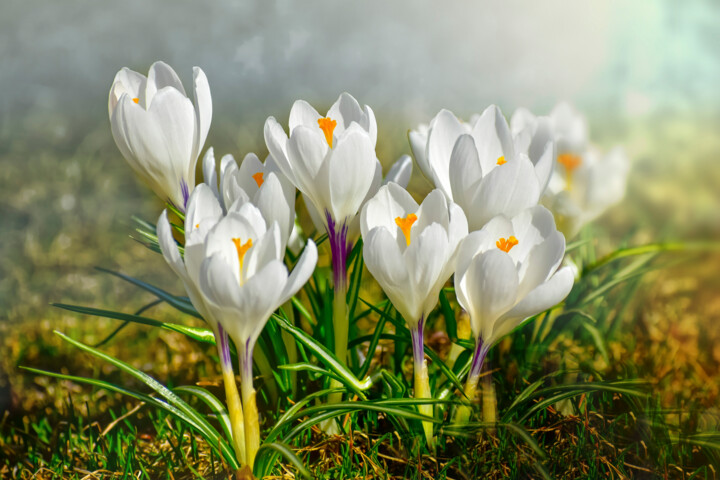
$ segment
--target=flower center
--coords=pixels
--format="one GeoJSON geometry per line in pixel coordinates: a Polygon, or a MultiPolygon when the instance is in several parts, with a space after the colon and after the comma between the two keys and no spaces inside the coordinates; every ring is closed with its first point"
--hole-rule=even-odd
{"type": "Polygon", "coordinates": [[[255,181],[256,182],[258,187],[261,187],[264,181],[264,173],[262,172],[258,172],[254,174],[253,173],[252,177],[255,181]]]}
{"type": "Polygon", "coordinates": [[[242,273],[243,267],[244,257],[247,252],[253,245],[252,239],[248,239],[243,245],[241,238],[231,238],[232,242],[234,243],[237,250],[239,262],[240,277],[242,278],[242,273]]]}
{"type": "Polygon", "coordinates": [[[507,253],[516,245],[519,243],[516,237],[512,235],[506,239],[502,237],[496,241],[497,248],[507,253]]]}
{"type": "Polygon", "coordinates": [[[412,226],[417,220],[417,216],[411,213],[404,218],[400,217],[395,218],[395,222],[404,234],[406,241],[406,245],[409,246],[411,242],[411,230],[412,226]]]}
{"type": "Polygon", "coordinates": [[[318,119],[318,123],[320,128],[324,133],[326,140],[331,149],[333,147],[332,142],[333,144],[333,132],[336,126],[337,126],[337,122],[328,117],[318,119]]]}
{"type": "Polygon", "coordinates": [[[135,97],[137,98],[134,98],[132,99],[135,104],[139,104],[139,98],[135,97]]]}
{"type": "Polygon", "coordinates": [[[504,156],[500,156],[497,160],[497,165],[502,165],[506,163],[507,163],[504,156]]]}

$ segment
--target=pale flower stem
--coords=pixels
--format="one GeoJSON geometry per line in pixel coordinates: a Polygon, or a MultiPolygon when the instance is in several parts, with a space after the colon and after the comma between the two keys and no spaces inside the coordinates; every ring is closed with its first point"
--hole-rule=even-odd
{"type": "Polygon", "coordinates": [[[346,364],[347,358],[348,332],[349,326],[346,298],[347,290],[347,286],[344,281],[342,285],[336,285],[334,292],[333,305],[334,332],[335,346],[335,353],[337,358],[342,364],[346,364]]]}
{"type": "MultiPolygon", "coordinates": [[[[422,317],[416,327],[410,327],[413,351],[414,367],[414,398],[419,399],[432,399],[429,383],[429,377],[427,367],[427,363],[424,357],[424,336],[423,332],[424,320],[422,317]]],[[[433,434],[433,424],[430,422],[422,422],[424,432],[428,447],[432,449],[434,447],[433,434]]],[[[432,404],[422,404],[418,406],[419,413],[430,417],[434,417],[434,409],[432,404]]]]}
{"type": "Polygon", "coordinates": [[[241,464],[245,464],[245,435],[243,410],[236,382],[230,355],[229,340],[226,332],[218,324],[218,330],[215,334],[218,351],[220,360],[227,405],[230,419],[233,446],[235,451],[236,457],[241,464]]]}
{"type": "MultiPolygon", "coordinates": [[[[343,223],[338,225],[327,210],[326,213],[326,222],[329,242],[331,250],[334,286],[333,310],[334,349],[337,360],[344,365],[347,363],[347,351],[349,325],[346,295],[347,295],[347,259],[350,249],[347,240],[347,225],[343,223]]],[[[320,425],[327,435],[339,433],[335,420],[329,420],[320,425]]],[[[342,398],[342,392],[329,395],[327,403],[332,404],[340,402],[342,398]]],[[[343,385],[336,380],[331,380],[330,388],[339,388],[343,385]]]]}
{"type": "MultiPolygon", "coordinates": [[[[476,346],[470,371],[468,375],[464,391],[465,395],[470,403],[473,403],[477,390],[478,382],[485,358],[489,349],[488,345],[484,344],[481,338],[477,338],[476,346]]],[[[471,410],[470,406],[466,405],[461,405],[456,411],[454,419],[456,425],[466,424],[470,416],[471,410]]]]}
{"type": "Polygon", "coordinates": [[[334,287],[333,310],[333,320],[335,347],[335,353],[338,360],[344,365],[347,361],[347,348],[349,324],[346,298],[348,286],[347,275],[347,259],[350,249],[347,239],[347,223],[337,224],[330,214],[326,210],[326,218],[329,244],[331,249],[333,272],[334,287]]]}
{"type": "Polygon", "coordinates": [[[246,463],[252,470],[256,455],[260,445],[260,435],[258,411],[256,403],[256,392],[253,386],[252,361],[253,346],[247,344],[242,346],[239,353],[240,365],[242,402],[244,408],[245,430],[246,463]]]}

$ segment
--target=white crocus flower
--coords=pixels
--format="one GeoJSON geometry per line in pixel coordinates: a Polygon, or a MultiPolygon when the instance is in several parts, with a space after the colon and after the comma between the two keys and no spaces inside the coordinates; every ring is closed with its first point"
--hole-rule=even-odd
{"type": "Polygon", "coordinates": [[[162,62],[156,62],[151,66],[147,77],[134,71],[124,68],[117,73],[110,91],[108,104],[112,133],[119,150],[138,175],[163,199],[171,202],[180,209],[184,210],[190,194],[195,185],[195,168],[199,154],[203,146],[211,123],[212,105],[209,87],[205,74],[198,66],[193,69],[194,104],[187,96],[180,80],[172,68],[162,62]]]}
{"type": "Polygon", "coordinates": [[[268,228],[259,209],[250,203],[245,203],[236,211],[231,211],[216,224],[207,234],[201,248],[185,251],[186,261],[200,265],[199,287],[210,313],[226,330],[236,345],[240,362],[242,400],[245,417],[245,439],[247,464],[252,466],[259,446],[259,426],[252,372],[252,359],[254,346],[261,332],[272,313],[281,305],[289,300],[307,281],[314,270],[317,260],[317,250],[315,244],[309,240],[293,271],[289,273],[283,261],[284,252],[278,222],[273,222],[268,228]]]}
{"type": "MultiPolygon", "coordinates": [[[[623,149],[618,146],[605,154],[590,146],[583,155],[571,156],[553,178],[543,201],[553,212],[557,220],[558,228],[569,238],[573,238],[583,226],[597,218],[609,208],[621,201],[625,194],[630,165],[628,158],[623,149]]],[[[558,156],[558,162],[564,157],[558,156]]]]}
{"type": "Polygon", "coordinates": [[[469,314],[476,345],[473,361],[466,385],[467,398],[473,398],[484,359],[490,347],[521,324],[524,320],[557,304],[567,296],[573,286],[573,270],[567,266],[558,270],[565,251],[565,238],[556,229],[552,214],[544,206],[534,206],[509,219],[501,215],[494,218],[482,229],[467,236],[459,248],[455,278],[455,286],[458,302],[469,314]]]}
{"type": "Polygon", "coordinates": [[[265,140],[270,153],[281,171],[322,215],[332,254],[334,285],[334,311],[333,315],[336,355],[341,362],[346,361],[348,323],[345,296],[347,289],[347,277],[346,260],[352,246],[348,239],[348,229],[371,188],[377,165],[377,161],[374,149],[377,136],[377,128],[373,112],[368,106],[361,108],[356,100],[348,94],[343,93],[324,118],[306,102],[299,100],[292,107],[289,120],[289,137],[273,116],[267,119],[264,129],[265,140]]]}
{"type": "Polygon", "coordinates": [[[557,150],[556,165],[540,201],[554,213],[559,229],[569,238],[573,238],[579,231],[582,226],[595,219],[611,206],[619,202],[624,197],[629,170],[629,161],[623,150],[617,147],[604,155],[588,143],[588,128],[586,118],[566,102],[555,107],[548,117],[539,117],[524,109],[518,109],[513,115],[511,122],[513,133],[519,138],[527,138],[534,132],[548,130],[555,141],[557,150]]]}
{"type": "Polygon", "coordinates": [[[442,110],[431,122],[426,132],[422,129],[410,132],[409,136],[412,148],[419,166],[427,178],[451,200],[461,206],[467,215],[470,231],[478,230],[493,217],[500,214],[512,216],[537,203],[552,171],[554,146],[551,138],[538,135],[531,151],[535,159],[534,163],[528,156],[531,142],[524,138],[513,138],[506,120],[497,106],[490,106],[470,123],[463,123],[447,110],[442,110]]]}
{"type": "MultiPolygon", "coordinates": [[[[440,190],[433,190],[419,206],[404,188],[394,183],[382,186],[375,196],[366,203],[361,216],[361,228],[364,241],[363,254],[367,268],[383,289],[394,306],[406,320],[412,337],[415,374],[415,398],[430,398],[427,367],[424,357],[423,329],[425,320],[436,305],[441,288],[453,273],[457,246],[468,233],[467,222],[462,210],[456,205],[448,202],[440,190]]],[[[427,441],[432,443],[432,425],[428,423],[424,425],[427,441]]],[[[421,405],[421,413],[432,416],[432,405],[421,405]]]]}
{"type": "Polygon", "coordinates": [[[244,158],[239,168],[233,156],[229,154],[222,156],[219,167],[219,177],[213,148],[210,147],[203,158],[203,173],[205,181],[211,188],[226,211],[237,202],[241,204],[250,201],[260,210],[267,224],[277,221],[280,228],[282,251],[284,252],[294,226],[295,216],[295,188],[285,176],[279,170],[270,156],[263,164],[254,153],[248,153],[244,158]]]}
{"type": "Polygon", "coordinates": [[[168,264],[181,280],[194,307],[210,326],[215,337],[218,350],[232,429],[233,445],[239,460],[245,462],[245,444],[244,417],[235,379],[230,353],[229,342],[227,333],[210,312],[199,287],[200,265],[197,261],[197,255],[187,255],[187,252],[201,249],[208,231],[223,217],[223,211],[210,187],[200,183],[190,196],[185,217],[184,231],[186,232],[185,259],[182,257],[172,233],[172,228],[169,222],[167,210],[163,211],[158,221],[157,228],[158,241],[163,255],[168,264]]]}

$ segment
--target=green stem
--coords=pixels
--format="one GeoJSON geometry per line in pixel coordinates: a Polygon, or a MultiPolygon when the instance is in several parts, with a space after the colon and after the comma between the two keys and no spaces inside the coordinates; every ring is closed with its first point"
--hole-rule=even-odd
{"type": "Polygon", "coordinates": [[[338,360],[343,365],[347,365],[348,339],[348,333],[349,327],[348,312],[346,300],[347,290],[347,286],[346,282],[339,282],[335,286],[333,302],[333,315],[334,331],[335,353],[338,360]]]}

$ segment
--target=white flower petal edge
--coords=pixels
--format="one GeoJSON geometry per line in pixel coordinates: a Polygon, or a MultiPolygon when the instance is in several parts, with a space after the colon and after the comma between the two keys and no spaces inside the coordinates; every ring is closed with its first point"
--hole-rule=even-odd
{"type": "Polygon", "coordinates": [[[148,77],[124,68],[116,76],[110,91],[108,103],[112,134],[119,149],[133,169],[160,197],[173,203],[177,207],[183,210],[195,183],[195,167],[200,152],[205,142],[212,118],[212,102],[207,78],[200,68],[194,66],[193,77],[194,103],[189,100],[176,73],[164,62],[156,62],[150,68],[148,77]]]}

